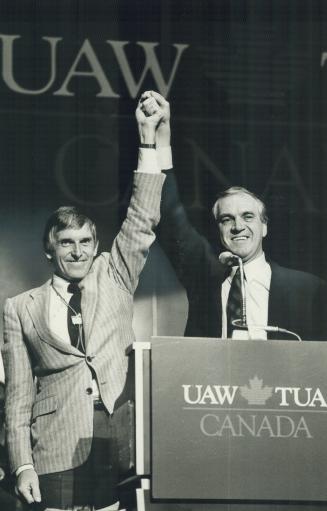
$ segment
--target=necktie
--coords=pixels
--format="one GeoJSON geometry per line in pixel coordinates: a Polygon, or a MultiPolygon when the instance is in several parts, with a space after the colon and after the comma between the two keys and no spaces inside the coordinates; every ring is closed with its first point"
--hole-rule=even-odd
{"type": "Polygon", "coordinates": [[[83,333],[81,313],[81,291],[76,283],[69,283],[67,290],[71,293],[73,293],[68,303],[68,308],[67,321],[68,331],[70,336],[71,344],[76,347],[82,351],[84,351],[83,346],[83,333]]]}
{"type": "Polygon", "coordinates": [[[233,320],[240,319],[242,318],[242,300],[241,281],[240,268],[238,268],[232,280],[227,302],[226,312],[227,316],[227,337],[230,338],[232,337],[232,333],[235,328],[232,323],[233,320]]]}

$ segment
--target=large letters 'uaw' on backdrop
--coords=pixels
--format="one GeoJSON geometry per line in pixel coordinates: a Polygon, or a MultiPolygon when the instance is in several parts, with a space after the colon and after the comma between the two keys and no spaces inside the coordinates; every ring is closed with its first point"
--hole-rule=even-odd
{"type": "Polygon", "coordinates": [[[186,339],[156,338],[152,344],[152,481],[153,497],[161,499],[211,499],[289,501],[327,501],[327,450],[326,436],[327,417],[326,345],[315,342],[217,341],[213,339],[186,339]]]}

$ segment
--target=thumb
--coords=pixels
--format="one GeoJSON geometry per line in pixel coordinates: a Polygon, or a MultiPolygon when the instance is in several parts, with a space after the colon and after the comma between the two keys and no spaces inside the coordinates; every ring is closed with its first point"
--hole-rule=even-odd
{"type": "Polygon", "coordinates": [[[159,109],[153,114],[152,113],[152,118],[155,119],[158,123],[163,119],[164,115],[164,113],[161,108],[157,108],[159,109]]]}
{"type": "Polygon", "coordinates": [[[40,491],[39,484],[38,480],[34,480],[36,481],[31,482],[31,493],[33,497],[35,502],[41,502],[41,495],[40,491]]]}

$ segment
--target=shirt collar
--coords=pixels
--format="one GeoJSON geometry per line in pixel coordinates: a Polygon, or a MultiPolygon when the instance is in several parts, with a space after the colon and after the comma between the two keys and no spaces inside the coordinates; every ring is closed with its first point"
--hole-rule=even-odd
{"type": "MultiPolygon", "coordinates": [[[[245,276],[247,282],[255,281],[264,286],[268,291],[270,287],[271,275],[271,268],[269,264],[266,260],[264,251],[260,256],[250,262],[243,265],[245,276]]],[[[238,268],[238,265],[232,267],[232,270],[229,277],[230,283],[238,268]]]]}
{"type": "Polygon", "coordinates": [[[55,274],[53,274],[52,283],[56,290],[60,293],[68,293],[68,291],[67,289],[70,282],[59,276],[55,274]]]}
{"type": "Polygon", "coordinates": [[[271,274],[271,270],[270,265],[267,263],[264,252],[258,257],[248,263],[244,264],[244,271],[246,278],[247,282],[255,281],[261,284],[269,290],[270,286],[271,274]]]}

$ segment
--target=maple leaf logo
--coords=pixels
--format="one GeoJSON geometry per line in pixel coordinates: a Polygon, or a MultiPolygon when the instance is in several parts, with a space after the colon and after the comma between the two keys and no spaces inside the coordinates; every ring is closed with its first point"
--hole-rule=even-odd
{"type": "Polygon", "coordinates": [[[272,387],[264,386],[263,388],[263,380],[258,378],[255,374],[255,377],[249,380],[249,386],[245,385],[240,387],[240,391],[243,398],[247,400],[249,405],[264,405],[268,399],[272,396],[272,387]]]}

